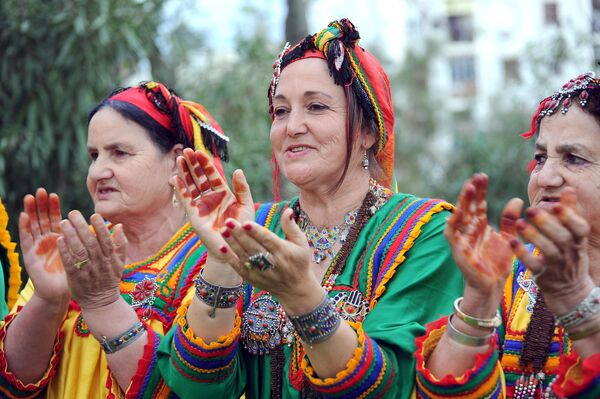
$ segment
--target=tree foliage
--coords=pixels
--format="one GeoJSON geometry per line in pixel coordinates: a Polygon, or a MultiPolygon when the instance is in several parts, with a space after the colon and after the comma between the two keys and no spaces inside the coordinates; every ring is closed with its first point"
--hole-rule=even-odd
{"type": "Polygon", "coordinates": [[[15,233],[14,227],[23,195],[34,191],[36,187],[43,186],[60,194],[64,210],[77,209],[89,212],[91,205],[85,184],[88,161],[86,148],[87,114],[93,106],[135,69],[156,35],[163,0],[48,0],[5,0],[0,3],[0,102],[2,112],[0,116],[0,194],[11,216],[11,230],[15,233]]]}

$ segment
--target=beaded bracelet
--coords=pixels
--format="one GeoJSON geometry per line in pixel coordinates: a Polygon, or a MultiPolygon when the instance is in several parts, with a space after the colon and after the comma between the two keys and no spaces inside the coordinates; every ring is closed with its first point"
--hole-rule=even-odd
{"type": "Polygon", "coordinates": [[[142,335],[140,334],[145,331],[145,326],[141,321],[137,321],[133,326],[126,331],[120,335],[116,337],[109,340],[105,335],[101,336],[100,344],[105,353],[113,353],[124,348],[129,345],[142,335]]]}
{"type": "Polygon", "coordinates": [[[461,311],[460,307],[463,297],[460,297],[455,300],[454,305],[454,314],[461,320],[467,324],[473,327],[481,329],[496,328],[500,326],[502,322],[501,317],[497,310],[495,317],[488,319],[483,319],[470,316],[461,311]]]}
{"type": "Polygon", "coordinates": [[[477,347],[485,345],[489,342],[489,340],[495,332],[493,329],[488,335],[482,337],[478,337],[463,333],[455,328],[451,320],[454,315],[450,315],[448,318],[447,329],[448,336],[453,340],[457,342],[468,346],[477,347]]]}
{"type": "Polygon", "coordinates": [[[243,293],[243,283],[232,287],[224,287],[212,284],[203,279],[202,270],[194,281],[196,294],[199,300],[211,307],[209,313],[209,317],[214,318],[216,313],[216,308],[229,308],[234,307],[243,293]]]}
{"type": "Polygon", "coordinates": [[[341,323],[341,318],[330,298],[324,293],[324,299],[318,306],[306,314],[298,316],[287,315],[290,321],[302,341],[310,345],[323,341],[330,337],[337,329],[341,323]]]}
{"type": "Polygon", "coordinates": [[[584,299],[572,310],[556,317],[559,323],[566,329],[574,327],[583,323],[600,312],[600,287],[596,286],[591,291],[588,296],[584,299]]]}

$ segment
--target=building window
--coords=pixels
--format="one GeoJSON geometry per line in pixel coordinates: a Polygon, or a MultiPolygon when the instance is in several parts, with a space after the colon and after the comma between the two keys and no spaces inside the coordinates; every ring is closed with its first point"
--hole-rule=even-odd
{"type": "Polygon", "coordinates": [[[519,63],[518,59],[513,58],[503,60],[504,77],[504,81],[510,83],[517,83],[521,81],[519,68],[520,69],[519,63]]]}
{"type": "Polygon", "coordinates": [[[456,96],[471,96],[475,94],[475,61],[473,56],[465,56],[461,57],[454,57],[449,60],[450,64],[453,94],[456,96]]]}
{"type": "Polygon", "coordinates": [[[471,15],[455,15],[448,17],[448,22],[449,30],[451,41],[458,42],[469,41],[473,41],[473,21],[471,15]]]}
{"type": "MultiPolygon", "coordinates": [[[[600,0],[592,0],[592,31],[595,32],[600,32],[600,0]]],[[[595,58],[598,59],[598,57],[595,58]]]]}
{"type": "Polygon", "coordinates": [[[559,25],[558,16],[558,6],[556,2],[548,2],[544,3],[544,23],[547,25],[559,25]]]}

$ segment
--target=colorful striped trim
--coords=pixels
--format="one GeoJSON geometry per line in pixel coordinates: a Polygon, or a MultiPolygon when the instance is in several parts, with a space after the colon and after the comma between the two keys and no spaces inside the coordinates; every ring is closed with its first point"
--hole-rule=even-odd
{"type": "Polygon", "coordinates": [[[196,337],[187,324],[186,316],[187,305],[178,310],[177,329],[173,337],[172,353],[171,360],[174,366],[185,376],[193,381],[210,382],[220,381],[227,377],[233,371],[235,358],[237,354],[241,322],[241,317],[237,313],[233,330],[227,334],[210,343],[204,342],[200,337],[196,337]]]}
{"type": "Polygon", "coordinates": [[[60,358],[60,354],[62,350],[62,345],[64,337],[64,333],[60,332],[54,345],[48,368],[44,374],[38,382],[34,383],[25,384],[21,381],[12,373],[8,369],[4,348],[7,328],[22,309],[20,305],[16,312],[5,317],[5,323],[0,329],[0,397],[14,398],[17,399],[37,397],[40,393],[48,384],[56,372],[60,358]]]}
{"type": "Polygon", "coordinates": [[[428,324],[426,334],[416,339],[417,350],[415,354],[417,370],[417,397],[437,399],[456,397],[465,398],[497,398],[503,392],[502,373],[498,360],[498,353],[495,349],[496,343],[496,336],[492,339],[488,351],[475,356],[475,362],[473,367],[460,376],[447,375],[442,378],[435,377],[425,366],[427,360],[439,342],[446,329],[447,316],[428,324]]]}
{"type": "Polygon", "coordinates": [[[19,261],[19,256],[16,251],[15,253],[16,243],[12,242],[10,235],[7,229],[8,219],[8,215],[4,206],[0,198],[0,245],[6,249],[9,263],[9,279],[8,283],[7,302],[9,311],[13,306],[18,298],[21,285],[21,267],[19,261]]]}
{"type": "Polygon", "coordinates": [[[144,348],[142,357],[138,362],[138,366],[130,384],[126,392],[126,399],[130,399],[142,397],[142,395],[148,387],[153,373],[152,373],[156,366],[158,347],[162,338],[148,326],[146,325],[148,340],[144,348]]]}
{"type": "MultiPolygon", "coordinates": [[[[368,269],[367,276],[366,299],[369,303],[371,309],[376,305],[377,301],[385,291],[387,283],[394,275],[398,266],[404,261],[406,252],[410,250],[421,232],[422,226],[428,222],[434,214],[453,208],[451,204],[439,200],[423,199],[410,196],[400,202],[373,234],[359,262],[359,269],[356,276],[360,275],[360,270],[365,264],[368,269]]],[[[355,276],[355,285],[358,283],[355,276]]]]}
{"type": "Polygon", "coordinates": [[[369,338],[364,332],[361,325],[350,323],[357,333],[358,339],[358,345],[347,365],[345,370],[339,372],[332,378],[320,379],[310,365],[307,357],[302,358],[302,366],[305,375],[316,391],[328,396],[339,398],[361,398],[382,396],[389,388],[389,383],[394,375],[394,370],[384,353],[375,341],[369,338]]]}

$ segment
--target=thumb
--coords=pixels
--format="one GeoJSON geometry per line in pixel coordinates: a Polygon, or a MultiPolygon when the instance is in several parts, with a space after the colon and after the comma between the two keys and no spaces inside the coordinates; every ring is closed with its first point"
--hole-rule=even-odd
{"type": "Polygon", "coordinates": [[[111,237],[115,246],[115,252],[121,261],[125,264],[126,255],[127,239],[123,230],[122,224],[117,224],[113,230],[111,237]]]}
{"type": "Polygon", "coordinates": [[[308,242],[304,233],[297,224],[294,219],[294,212],[292,208],[287,208],[283,213],[281,219],[281,223],[282,229],[286,236],[287,240],[296,244],[303,247],[308,247],[308,242]]]}
{"type": "Polygon", "coordinates": [[[245,206],[253,206],[254,203],[252,197],[251,192],[244,173],[240,168],[234,171],[232,177],[232,181],[233,191],[237,201],[240,205],[245,206]]]}

